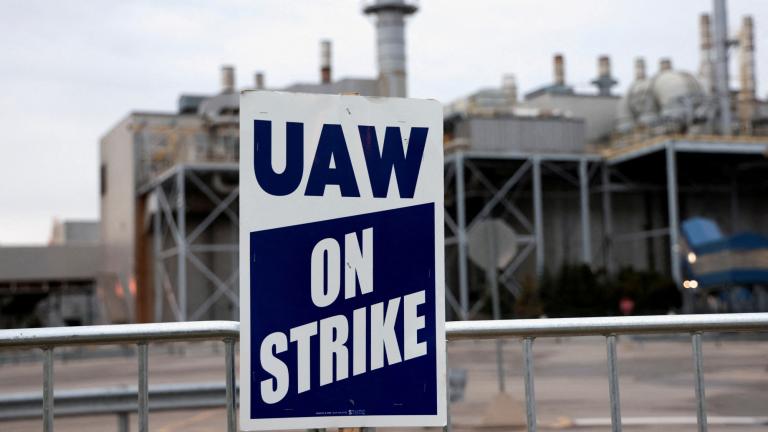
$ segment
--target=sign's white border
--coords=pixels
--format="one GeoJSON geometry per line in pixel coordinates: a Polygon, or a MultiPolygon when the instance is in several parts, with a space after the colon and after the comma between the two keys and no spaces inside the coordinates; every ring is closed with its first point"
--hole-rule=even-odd
{"type": "MultiPolygon", "coordinates": [[[[301,429],[336,427],[400,427],[445,426],[447,416],[445,319],[444,221],[442,108],[438,101],[394,98],[380,98],[340,95],[316,95],[262,91],[243,91],[240,98],[240,204],[239,208],[240,230],[239,236],[240,286],[240,429],[247,430],[301,429]],[[362,117],[358,117],[359,124],[372,124],[383,131],[385,125],[399,124],[403,127],[430,126],[421,174],[429,178],[429,193],[419,195],[419,190],[425,182],[421,180],[414,200],[399,200],[394,205],[391,199],[375,200],[380,209],[372,208],[361,211],[349,208],[337,198],[317,197],[301,197],[309,203],[302,207],[313,214],[313,221],[329,219],[317,205],[335,210],[333,218],[433,202],[435,211],[435,326],[437,385],[437,415],[345,416],[327,416],[284,418],[250,419],[250,405],[251,386],[249,377],[251,360],[250,331],[250,300],[249,233],[257,228],[248,220],[261,209],[255,208],[250,192],[256,188],[252,170],[253,120],[259,118],[277,121],[301,121],[302,117],[280,118],[273,113],[300,111],[317,111],[315,123],[321,122],[342,124],[345,129],[358,127],[354,119],[341,114],[351,112],[350,107],[357,113],[362,112],[362,117]],[[268,99],[274,110],[272,114],[257,110],[253,98],[260,98],[268,99]],[[349,214],[338,214],[340,208],[349,214]]],[[[355,134],[345,134],[354,164],[355,134]]],[[[279,217],[268,223],[274,226],[288,226],[296,224],[279,217]]],[[[273,128],[274,139],[280,139],[280,128],[273,128]]],[[[276,151],[274,156],[277,167],[280,156],[276,151]]],[[[361,193],[364,193],[364,182],[360,182],[361,193]]],[[[347,198],[360,202],[366,198],[347,198]]],[[[381,135],[378,142],[384,142],[381,135]]]]}

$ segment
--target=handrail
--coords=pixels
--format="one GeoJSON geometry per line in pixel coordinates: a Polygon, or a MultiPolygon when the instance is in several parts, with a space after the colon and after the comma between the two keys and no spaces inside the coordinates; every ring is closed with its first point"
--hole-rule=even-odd
{"type": "Polygon", "coordinates": [[[180,322],[86,326],[42,328],[32,328],[0,330],[0,349],[13,348],[37,348],[45,346],[98,345],[113,344],[131,344],[141,342],[164,342],[227,339],[239,339],[239,322],[229,321],[192,321],[190,322],[180,322]]]}
{"type": "Polygon", "coordinates": [[[725,332],[768,331],[768,313],[740,313],[734,314],[668,315],[609,317],[568,318],[505,320],[464,321],[446,322],[447,340],[513,338],[584,336],[602,336],[626,334],[663,334],[701,332],[725,332]]]}
{"type": "MultiPolygon", "coordinates": [[[[506,320],[447,322],[445,327],[447,340],[523,338],[524,370],[528,431],[536,431],[536,419],[532,349],[534,339],[541,337],[600,336],[606,337],[609,390],[612,431],[621,431],[621,421],[616,345],[617,335],[690,333],[694,366],[694,383],[697,406],[697,421],[700,432],[705,432],[707,428],[701,342],[701,334],[707,332],[751,332],[768,331],[768,313],[743,313],[738,314],[680,315],[506,320]]],[[[77,345],[134,344],[138,345],[138,393],[139,431],[148,431],[149,392],[148,385],[148,343],[155,342],[221,340],[225,343],[226,398],[228,431],[235,431],[237,427],[235,412],[236,403],[235,362],[234,344],[239,338],[240,323],[232,321],[198,321],[166,323],[0,330],[0,350],[12,348],[41,348],[43,352],[43,429],[47,432],[53,431],[53,351],[56,347],[77,345]]]]}
{"type": "MultiPolygon", "coordinates": [[[[462,321],[446,322],[446,336],[448,340],[542,337],[593,336],[616,334],[660,334],[702,332],[729,332],[768,331],[768,313],[741,313],[737,314],[671,315],[616,317],[566,318],[462,321]]],[[[15,348],[37,348],[45,346],[57,346],[116,344],[131,344],[141,342],[161,342],[230,339],[239,339],[240,322],[232,321],[193,321],[144,324],[134,324],[0,330],[0,349],[15,348]]]]}

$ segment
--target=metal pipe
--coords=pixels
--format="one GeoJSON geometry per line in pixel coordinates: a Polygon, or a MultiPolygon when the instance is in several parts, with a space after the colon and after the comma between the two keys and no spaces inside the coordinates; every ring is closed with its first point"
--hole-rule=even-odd
{"type": "Polygon", "coordinates": [[[380,95],[394,97],[407,97],[405,26],[405,17],[418,11],[418,6],[413,1],[397,0],[376,0],[364,6],[363,13],[376,15],[376,22],[377,54],[379,73],[380,95]]]}
{"type": "Polygon", "coordinates": [[[729,42],[728,37],[727,14],[726,4],[725,0],[713,0],[713,33],[714,57],[716,92],[718,102],[720,123],[719,125],[721,134],[726,135],[731,135],[731,124],[732,120],[728,64],[728,48],[729,42]]]}
{"type": "Polygon", "coordinates": [[[137,344],[138,350],[138,428],[139,432],[148,432],[148,413],[149,409],[148,392],[148,346],[146,342],[142,341],[137,344]]]}
{"type": "Polygon", "coordinates": [[[694,366],[694,375],[695,393],[697,405],[697,422],[699,432],[707,432],[707,421],[706,408],[705,389],[703,375],[703,361],[701,341],[701,332],[694,332],[692,335],[692,346],[694,366]]]}
{"type": "MultiPolygon", "coordinates": [[[[54,397],[53,350],[53,346],[45,346],[43,349],[43,432],[53,432],[54,404],[54,397]]],[[[2,337],[0,334],[0,341],[2,341],[2,337]]]]}
{"type": "MultiPolygon", "coordinates": [[[[588,336],[618,334],[667,334],[701,332],[768,332],[768,313],[735,313],[731,314],[703,314],[574,318],[456,321],[446,322],[446,336],[449,341],[476,339],[588,336]]],[[[195,321],[142,324],[132,324],[0,330],[0,349],[36,348],[40,347],[105,344],[132,344],[141,341],[156,342],[239,339],[240,323],[232,321],[195,321]]]]}
{"type": "Polygon", "coordinates": [[[585,158],[579,161],[579,175],[580,197],[580,214],[581,230],[582,252],[582,262],[587,265],[591,266],[592,262],[591,237],[590,215],[589,186],[588,162],[585,158]]]}
{"type": "Polygon", "coordinates": [[[227,423],[227,432],[237,432],[236,398],[237,400],[236,388],[235,353],[235,338],[224,338],[225,348],[225,359],[226,381],[226,401],[227,423]]]}
{"type": "Polygon", "coordinates": [[[455,160],[455,176],[456,198],[457,217],[458,257],[458,267],[459,289],[461,312],[461,319],[466,320],[470,317],[468,316],[469,308],[469,300],[467,250],[466,216],[465,205],[464,157],[462,153],[457,153],[455,160]]]}
{"type": "Polygon", "coordinates": [[[65,346],[95,344],[133,344],[140,341],[155,342],[160,342],[221,339],[239,336],[239,323],[231,321],[199,321],[197,322],[180,322],[135,324],[37,328],[0,330],[0,349],[17,348],[33,348],[43,346],[65,346]]]}
{"type": "Polygon", "coordinates": [[[524,382],[526,403],[526,420],[528,432],[535,432],[537,428],[536,405],[534,385],[533,358],[532,349],[533,341],[533,337],[527,337],[523,339],[524,382]]]}
{"type": "Polygon", "coordinates": [[[635,59],[634,67],[635,77],[636,81],[646,80],[646,71],[645,60],[640,57],[635,59]]]}
{"type": "Polygon", "coordinates": [[[768,331],[768,313],[741,313],[735,314],[667,315],[645,316],[574,318],[456,321],[446,323],[446,334],[449,341],[456,340],[539,337],[562,337],[631,334],[666,334],[700,332],[747,332],[768,331]]]}
{"type": "Polygon", "coordinates": [[[264,73],[260,72],[256,72],[254,75],[254,88],[259,90],[265,88],[265,84],[264,73]]]}
{"type": "MultiPolygon", "coordinates": [[[[488,247],[489,258],[486,264],[486,275],[491,298],[493,319],[497,320],[501,319],[501,315],[500,296],[498,284],[498,271],[497,262],[498,250],[497,250],[495,226],[491,224],[490,229],[486,230],[486,240],[488,247]]],[[[505,373],[503,355],[503,340],[496,340],[496,356],[497,370],[498,388],[500,393],[504,393],[506,388],[505,381],[505,373]]]]}
{"type": "Polygon", "coordinates": [[[331,60],[332,46],[330,40],[321,40],[321,48],[320,71],[321,78],[320,80],[322,84],[330,84],[332,80],[332,73],[331,60]]]}
{"type": "Polygon", "coordinates": [[[738,104],[739,120],[741,133],[748,135],[752,135],[753,121],[756,109],[756,91],[755,72],[753,20],[751,16],[744,16],[742,23],[739,40],[739,66],[740,88],[738,96],[738,104]]]}
{"type": "Polygon", "coordinates": [[[700,42],[700,60],[699,77],[707,93],[711,94],[715,93],[714,87],[712,53],[712,41],[710,16],[707,14],[701,14],[699,20],[700,42]]]}
{"type": "Polygon", "coordinates": [[[536,273],[539,278],[543,275],[545,266],[544,241],[542,190],[541,173],[541,160],[534,156],[533,161],[533,196],[534,218],[534,233],[536,245],[536,273]]]}
{"type": "Polygon", "coordinates": [[[619,380],[618,377],[617,356],[616,351],[616,334],[611,334],[606,337],[607,347],[607,355],[608,367],[611,422],[612,432],[620,432],[622,429],[620,407],[619,380]]]}
{"type": "Polygon", "coordinates": [[[221,93],[230,93],[234,92],[235,86],[235,72],[234,67],[229,65],[221,66],[221,93]]]}
{"type": "Polygon", "coordinates": [[[553,59],[554,79],[554,84],[558,86],[565,86],[565,70],[564,59],[562,54],[556,54],[553,59]]]}

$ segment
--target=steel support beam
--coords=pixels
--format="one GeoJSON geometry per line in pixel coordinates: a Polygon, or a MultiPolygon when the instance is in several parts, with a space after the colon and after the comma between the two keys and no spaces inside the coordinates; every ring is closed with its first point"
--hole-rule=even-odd
{"type": "MultiPolygon", "coordinates": [[[[153,257],[154,257],[152,270],[153,272],[154,322],[161,322],[163,319],[163,293],[161,288],[162,280],[160,269],[162,262],[161,252],[162,248],[162,231],[161,227],[162,221],[162,217],[159,200],[158,193],[156,190],[153,195],[155,200],[156,206],[153,216],[153,257]]],[[[158,188],[162,188],[161,184],[158,188]]]]}
{"type": "Polygon", "coordinates": [[[582,262],[587,265],[592,266],[592,260],[591,235],[590,216],[589,185],[588,162],[585,158],[579,161],[579,176],[580,198],[580,219],[581,225],[582,255],[582,262]]]}
{"type": "Polygon", "coordinates": [[[467,246],[465,195],[464,160],[464,155],[460,152],[455,155],[455,177],[457,225],[458,251],[458,264],[459,292],[461,311],[461,319],[466,320],[469,316],[469,300],[467,246]]]}
{"type": "Polygon", "coordinates": [[[178,250],[177,261],[177,279],[178,301],[180,314],[179,321],[187,321],[187,269],[186,271],[187,257],[186,226],[186,205],[185,182],[185,167],[179,166],[176,177],[177,189],[177,200],[176,204],[177,216],[177,225],[178,229],[177,236],[177,246],[178,250]]]}
{"type": "MultiPolygon", "coordinates": [[[[666,167],[667,187],[668,209],[668,221],[670,244],[670,255],[671,271],[672,277],[679,289],[682,285],[682,271],[679,250],[679,200],[677,188],[677,172],[676,155],[674,142],[668,142],[666,148],[666,167]]],[[[684,304],[684,308],[689,312],[692,305],[688,304],[684,304]]],[[[684,295],[684,301],[689,302],[689,295],[684,295]]]]}
{"type": "Polygon", "coordinates": [[[542,193],[541,170],[541,158],[533,157],[533,180],[532,184],[533,188],[534,225],[534,234],[536,246],[536,273],[538,277],[542,276],[544,272],[545,258],[543,224],[543,210],[542,193]]]}
{"type": "Polygon", "coordinates": [[[610,166],[604,163],[601,173],[602,195],[603,229],[604,233],[603,246],[604,266],[609,274],[613,273],[612,240],[613,232],[611,195],[610,166]]]}

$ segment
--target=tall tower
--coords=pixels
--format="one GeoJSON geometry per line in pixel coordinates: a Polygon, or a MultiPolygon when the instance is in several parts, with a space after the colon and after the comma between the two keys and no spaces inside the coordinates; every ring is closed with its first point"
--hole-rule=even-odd
{"type": "Polygon", "coordinates": [[[731,135],[732,131],[731,126],[732,117],[731,106],[731,98],[729,85],[728,62],[728,49],[729,43],[728,34],[727,17],[726,0],[713,0],[713,25],[712,27],[713,35],[715,81],[715,89],[718,102],[719,120],[719,129],[721,134],[726,135],[731,135]]]}
{"type": "Polygon", "coordinates": [[[405,46],[405,17],[414,13],[419,9],[413,0],[374,0],[364,5],[363,12],[367,15],[375,15],[377,39],[377,56],[378,60],[380,93],[384,96],[397,97],[407,97],[407,89],[406,61],[405,46]]]}

